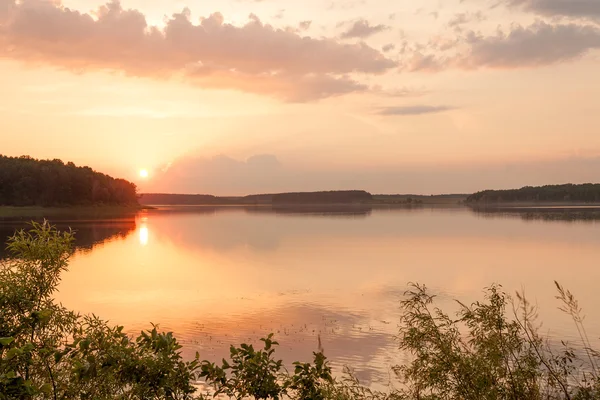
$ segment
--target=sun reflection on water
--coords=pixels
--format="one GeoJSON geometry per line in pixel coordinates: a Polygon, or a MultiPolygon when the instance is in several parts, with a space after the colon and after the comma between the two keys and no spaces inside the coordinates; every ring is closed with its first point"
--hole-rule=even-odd
{"type": "Polygon", "coordinates": [[[140,227],[139,234],[139,239],[140,243],[142,246],[146,246],[148,244],[149,236],[149,231],[147,226],[144,225],[140,227]]]}

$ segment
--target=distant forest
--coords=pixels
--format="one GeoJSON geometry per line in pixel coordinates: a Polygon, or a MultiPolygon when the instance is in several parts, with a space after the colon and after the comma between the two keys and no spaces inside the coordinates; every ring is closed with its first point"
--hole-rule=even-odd
{"type": "Polygon", "coordinates": [[[273,195],[272,200],[273,204],[302,204],[305,203],[320,204],[354,203],[369,202],[373,200],[373,198],[371,194],[365,191],[359,190],[352,191],[340,191],[318,192],[290,193],[285,193],[273,195]]]}
{"type": "Polygon", "coordinates": [[[270,204],[274,205],[297,204],[353,204],[358,203],[371,202],[373,198],[371,194],[365,191],[359,190],[351,191],[337,191],[293,193],[269,194],[252,195],[240,197],[220,197],[209,195],[162,194],[144,194],[140,196],[140,203],[148,205],[239,205],[270,204]]]}
{"type": "Polygon", "coordinates": [[[70,162],[66,164],[59,160],[37,160],[27,156],[17,157],[8,157],[0,155],[0,205],[9,206],[42,206],[47,207],[56,206],[93,205],[131,205],[138,204],[136,185],[123,179],[116,179],[104,174],[95,171],[88,167],[78,167],[70,162]]]}
{"type": "Polygon", "coordinates": [[[582,184],[578,185],[572,184],[567,184],[563,185],[552,185],[537,187],[524,187],[520,189],[506,190],[488,190],[479,192],[472,195],[467,198],[466,202],[473,204],[516,202],[580,202],[585,203],[600,202],[600,184],[582,184]]]}

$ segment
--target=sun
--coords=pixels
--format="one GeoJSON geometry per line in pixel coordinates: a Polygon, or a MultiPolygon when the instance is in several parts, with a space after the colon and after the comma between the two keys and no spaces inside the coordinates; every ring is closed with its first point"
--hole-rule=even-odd
{"type": "Polygon", "coordinates": [[[149,174],[147,169],[141,169],[139,172],[139,176],[144,179],[149,177],[149,174]]]}

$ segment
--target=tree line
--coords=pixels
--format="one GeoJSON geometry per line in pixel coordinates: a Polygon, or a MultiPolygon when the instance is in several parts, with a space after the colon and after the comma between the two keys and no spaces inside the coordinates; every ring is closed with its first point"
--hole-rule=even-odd
{"type": "Polygon", "coordinates": [[[371,194],[362,190],[351,190],[347,191],[331,191],[313,192],[291,193],[283,193],[273,195],[272,200],[273,204],[336,204],[353,203],[370,202],[374,199],[371,194]]]}
{"type": "Polygon", "coordinates": [[[150,205],[240,205],[263,204],[283,205],[290,204],[342,204],[369,203],[373,201],[373,196],[368,192],[361,190],[352,190],[348,191],[332,191],[310,192],[267,194],[262,194],[243,196],[232,196],[220,197],[211,195],[195,194],[196,195],[182,194],[148,193],[140,195],[140,203],[150,205]]]}
{"type": "Polygon", "coordinates": [[[95,171],[88,167],[79,167],[71,162],[65,163],[60,159],[48,160],[38,160],[28,156],[10,157],[0,155],[0,205],[9,206],[59,206],[92,205],[104,204],[109,205],[132,205],[138,203],[136,185],[124,179],[116,179],[112,177],[95,171]]]}
{"type": "Polygon", "coordinates": [[[490,203],[513,202],[584,202],[588,203],[595,202],[600,202],[600,184],[589,184],[579,184],[549,185],[538,187],[533,187],[529,186],[518,189],[506,190],[487,190],[476,193],[468,197],[466,203],[490,203]]]}

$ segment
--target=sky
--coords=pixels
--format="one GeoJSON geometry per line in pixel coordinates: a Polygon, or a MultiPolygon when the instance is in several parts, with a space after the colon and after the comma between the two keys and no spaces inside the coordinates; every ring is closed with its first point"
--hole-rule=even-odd
{"type": "Polygon", "coordinates": [[[58,158],[134,181],[143,192],[211,193],[219,195],[360,188],[375,193],[466,193],[489,188],[505,188],[545,184],[598,182],[600,173],[600,0],[196,0],[192,1],[166,0],[0,0],[0,155],[58,158]],[[147,179],[139,176],[142,169],[149,171],[147,179]]]}

